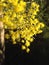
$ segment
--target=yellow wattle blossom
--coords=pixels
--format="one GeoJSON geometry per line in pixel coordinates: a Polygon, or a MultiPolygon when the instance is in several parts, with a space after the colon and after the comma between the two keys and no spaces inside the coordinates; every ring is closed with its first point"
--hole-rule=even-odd
{"type": "Polygon", "coordinates": [[[37,32],[39,33],[38,34],[42,33],[44,31],[41,30],[37,32]]]}
{"type": "Polygon", "coordinates": [[[22,47],[22,50],[26,50],[27,53],[29,53],[30,49],[28,48],[30,45],[32,41],[33,43],[34,39],[34,35],[39,34],[43,32],[43,30],[42,30],[45,25],[44,24],[44,23],[39,20],[36,16],[37,16],[39,11],[41,11],[39,9],[40,5],[37,3],[33,1],[30,3],[30,4],[23,0],[1,0],[0,3],[1,1],[0,8],[2,10],[3,16],[2,21],[4,24],[4,28],[9,30],[9,36],[6,34],[5,35],[7,39],[10,37],[12,40],[13,44],[19,44],[16,42],[23,42],[21,43],[25,45],[20,46],[22,47]],[[4,1],[4,2],[3,3],[3,1],[4,1]],[[29,6],[28,7],[28,5],[29,5],[29,6]]]}
{"type": "Polygon", "coordinates": [[[27,47],[26,52],[29,53],[30,51],[29,47],[28,49],[27,47]]]}
{"type": "Polygon", "coordinates": [[[35,40],[32,38],[31,37],[29,41],[32,42],[35,40]]]}
{"type": "Polygon", "coordinates": [[[18,5],[14,7],[16,8],[14,8],[16,12],[20,12],[24,11],[26,6],[26,2],[23,1],[19,1],[21,2],[17,4],[18,5]]]}
{"type": "Polygon", "coordinates": [[[6,30],[8,28],[6,24],[4,27],[6,30]]]}
{"type": "Polygon", "coordinates": [[[17,44],[16,41],[13,41],[13,44],[17,44]]]}
{"type": "Polygon", "coordinates": [[[15,35],[12,35],[12,40],[15,41],[15,35]]]}
{"type": "Polygon", "coordinates": [[[22,50],[26,50],[26,46],[24,45],[22,45],[22,50]]]}
{"type": "Polygon", "coordinates": [[[42,23],[38,24],[43,27],[46,26],[42,23]]]}
{"type": "Polygon", "coordinates": [[[27,39],[25,44],[28,48],[30,45],[30,43],[27,39]]]}
{"type": "Polygon", "coordinates": [[[20,41],[23,43],[24,43],[24,40],[20,41]]]}
{"type": "Polygon", "coordinates": [[[10,4],[11,2],[13,5],[17,5],[18,1],[19,0],[8,0],[10,4]]]}
{"type": "Polygon", "coordinates": [[[39,12],[39,9],[38,8],[41,6],[39,5],[35,2],[32,2],[31,4],[32,8],[33,8],[36,10],[37,8],[39,12]]]}
{"type": "Polygon", "coordinates": [[[6,39],[9,39],[10,37],[7,33],[5,36],[6,39]]]}

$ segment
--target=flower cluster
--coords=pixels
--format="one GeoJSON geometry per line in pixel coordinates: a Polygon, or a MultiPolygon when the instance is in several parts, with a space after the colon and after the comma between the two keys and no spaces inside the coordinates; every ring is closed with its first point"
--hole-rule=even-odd
{"type": "Polygon", "coordinates": [[[44,23],[43,23],[38,20],[39,19],[35,17],[38,15],[40,5],[33,1],[29,3],[24,1],[25,0],[1,0],[1,2],[0,2],[2,6],[2,8],[3,16],[2,21],[4,24],[5,29],[9,29],[9,31],[10,35],[9,34],[5,34],[5,37],[8,39],[10,36],[11,38],[13,42],[13,44],[17,44],[15,43],[19,42],[23,43],[21,45],[22,50],[26,50],[27,54],[30,50],[29,47],[31,42],[35,41],[34,40],[34,35],[38,34],[42,32],[42,28],[44,27],[44,23]],[[15,32],[14,30],[15,28],[15,32]],[[11,29],[11,30],[10,31],[10,29],[11,29]]]}

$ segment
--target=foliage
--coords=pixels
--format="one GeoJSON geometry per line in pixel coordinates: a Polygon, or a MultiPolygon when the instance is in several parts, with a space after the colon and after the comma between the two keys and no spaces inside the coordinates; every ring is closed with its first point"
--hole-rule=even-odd
{"type": "Polygon", "coordinates": [[[27,54],[30,50],[29,47],[31,42],[35,41],[34,40],[34,35],[39,34],[43,32],[43,30],[42,30],[45,25],[42,20],[41,20],[37,17],[41,16],[37,14],[39,14],[41,5],[38,4],[38,2],[32,0],[28,1],[22,0],[1,0],[0,2],[0,6],[2,10],[3,16],[2,21],[4,24],[4,28],[9,30],[9,33],[11,34],[5,34],[5,36],[7,39],[11,37],[11,38],[13,42],[13,44],[17,44],[15,43],[19,42],[23,43],[21,44],[22,50],[26,50],[27,54]]]}
{"type": "Polygon", "coordinates": [[[42,38],[47,39],[48,41],[49,37],[49,1],[47,0],[37,0],[37,1],[40,5],[41,6],[40,11],[37,17],[39,17],[37,18],[45,23],[45,25],[44,30],[42,34],[42,38]]]}

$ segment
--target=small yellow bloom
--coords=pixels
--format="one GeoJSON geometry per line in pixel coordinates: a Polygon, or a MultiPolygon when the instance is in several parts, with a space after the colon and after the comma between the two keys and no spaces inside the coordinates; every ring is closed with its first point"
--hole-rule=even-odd
{"type": "Polygon", "coordinates": [[[28,49],[27,47],[26,52],[29,53],[30,51],[29,47],[28,49]]]}
{"type": "Polygon", "coordinates": [[[28,48],[30,45],[30,43],[27,39],[25,44],[28,48]]]}
{"type": "Polygon", "coordinates": [[[42,33],[44,31],[41,30],[37,32],[39,33],[38,34],[42,33]]]}
{"type": "Polygon", "coordinates": [[[12,17],[14,17],[12,18],[16,17],[16,13],[13,13],[12,17]]]}
{"type": "Polygon", "coordinates": [[[26,2],[22,1],[20,1],[20,5],[22,6],[26,6],[26,2]]]}
{"type": "Polygon", "coordinates": [[[22,40],[22,43],[24,43],[24,40],[22,40]]]}
{"type": "Polygon", "coordinates": [[[5,38],[7,39],[11,38],[9,36],[9,34],[5,34],[5,38]]]}
{"type": "Polygon", "coordinates": [[[19,0],[7,0],[14,5],[17,5],[18,1],[19,0]]]}
{"type": "Polygon", "coordinates": [[[4,2],[3,6],[7,6],[4,2]]]}
{"type": "Polygon", "coordinates": [[[37,15],[37,12],[35,11],[34,10],[33,15],[37,15]]]}
{"type": "Polygon", "coordinates": [[[22,45],[22,50],[25,50],[26,48],[26,46],[24,45],[22,45]]]}
{"type": "Polygon", "coordinates": [[[32,38],[31,37],[29,41],[32,42],[35,40],[32,38]]]}
{"type": "Polygon", "coordinates": [[[16,41],[13,41],[13,44],[16,44],[16,41]]]}
{"type": "Polygon", "coordinates": [[[39,23],[39,20],[35,18],[34,20],[35,24],[39,23]]]}
{"type": "Polygon", "coordinates": [[[7,29],[7,25],[5,25],[4,28],[7,29]]]}
{"type": "Polygon", "coordinates": [[[1,0],[1,2],[5,1],[6,0],[1,0]]]}
{"type": "Polygon", "coordinates": [[[44,23],[39,23],[39,25],[43,28],[45,26],[44,23]]]}
{"type": "Polygon", "coordinates": [[[16,39],[19,39],[20,37],[19,33],[17,32],[15,32],[15,35],[16,39]]]}
{"type": "Polygon", "coordinates": [[[15,11],[18,12],[23,12],[24,11],[26,6],[26,2],[22,1],[20,1],[20,4],[19,2],[15,8],[15,11]]]}
{"type": "Polygon", "coordinates": [[[13,41],[15,41],[15,38],[16,40],[14,33],[11,38],[12,38],[13,41]]]}

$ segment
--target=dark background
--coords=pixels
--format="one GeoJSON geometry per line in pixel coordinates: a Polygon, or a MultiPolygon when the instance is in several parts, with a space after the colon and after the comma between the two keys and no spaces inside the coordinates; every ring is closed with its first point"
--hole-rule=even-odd
{"type": "MultiPolygon", "coordinates": [[[[42,34],[38,34],[40,35],[36,35],[35,38],[34,42],[32,43],[31,44],[30,48],[31,50],[29,54],[24,51],[22,51],[20,45],[12,45],[12,42],[9,40],[5,40],[5,48],[6,46],[5,55],[5,65],[49,65],[49,38],[46,38],[46,39],[42,37],[42,34]]],[[[49,7],[49,0],[46,0],[47,4],[46,6],[47,10],[48,12],[49,10],[47,7],[48,5],[49,7]]]]}
{"type": "MultiPolygon", "coordinates": [[[[36,39],[35,40],[31,45],[30,48],[31,50],[29,54],[24,51],[22,51],[19,45],[13,45],[9,43],[11,42],[7,42],[6,45],[6,52],[5,56],[6,56],[5,60],[5,64],[8,65],[42,65],[40,64],[45,65],[49,65],[49,39],[47,40],[48,39],[43,39],[40,37],[39,36],[41,35],[37,35],[36,39]]],[[[6,39],[6,41],[7,41],[7,40],[6,39]]]]}

